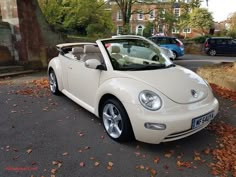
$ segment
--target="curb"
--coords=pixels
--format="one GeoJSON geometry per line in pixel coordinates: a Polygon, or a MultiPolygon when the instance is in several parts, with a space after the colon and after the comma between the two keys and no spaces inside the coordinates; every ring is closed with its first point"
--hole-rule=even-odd
{"type": "Polygon", "coordinates": [[[24,74],[28,74],[33,73],[38,71],[32,70],[26,70],[24,71],[12,72],[4,73],[0,74],[0,78],[2,78],[16,76],[24,74]]]}

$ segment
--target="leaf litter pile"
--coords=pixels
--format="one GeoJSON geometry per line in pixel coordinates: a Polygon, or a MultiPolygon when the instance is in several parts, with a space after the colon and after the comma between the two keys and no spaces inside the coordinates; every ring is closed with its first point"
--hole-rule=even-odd
{"type": "MultiPolygon", "coordinates": [[[[217,139],[217,147],[211,151],[211,155],[212,154],[215,161],[215,162],[209,164],[209,167],[213,170],[211,171],[213,175],[222,176],[222,177],[231,175],[234,177],[236,177],[236,130],[235,126],[230,125],[222,121],[220,122],[214,123],[210,125],[208,129],[214,131],[216,134],[218,138],[217,139]]],[[[214,92],[218,95],[222,97],[230,100],[234,102],[236,101],[236,91],[231,90],[224,88],[221,87],[214,84],[210,84],[214,92]]],[[[236,104],[235,103],[232,107],[234,108],[236,104]]]]}
{"type": "Polygon", "coordinates": [[[215,161],[215,162],[209,164],[209,165],[212,170],[212,174],[215,175],[225,176],[229,176],[231,172],[232,176],[236,177],[236,128],[223,122],[219,122],[221,123],[217,123],[210,125],[209,129],[215,131],[216,135],[218,136],[217,141],[217,145],[216,149],[212,150],[211,154],[212,154],[215,161]]]}
{"type": "MultiPolygon", "coordinates": [[[[209,130],[214,132],[217,136],[217,144],[215,148],[211,148],[207,147],[200,152],[194,151],[192,161],[187,161],[183,159],[184,153],[175,155],[176,151],[172,150],[164,154],[164,158],[171,158],[176,155],[176,165],[177,170],[182,171],[184,168],[189,169],[187,168],[198,169],[197,165],[202,164],[206,164],[211,170],[211,174],[215,176],[224,177],[231,176],[236,177],[236,128],[223,122],[217,122],[211,124],[208,128],[209,130]],[[207,161],[202,159],[204,155],[211,155],[213,158],[213,162],[209,162],[205,163],[207,161]]],[[[13,93],[22,95],[26,95],[39,97],[46,96],[50,95],[49,84],[48,79],[42,78],[25,83],[26,87],[23,89],[15,91],[13,93]]],[[[213,84],[211,84],[213,91],[218,95],[224,98],[228,99],[232,101],[236,101],[236,92],[231,90],[226,89],[213,84]]],[[[150,176],[154,176],[158,175],[158,170],[152,167],[141,164],[134,167],[138,170],[149,172],[150,176]]],[[[51,170],[51,175],[54,177],[63,164],[61,160],[57,160],[52,162],[53,167],[51,170]]],[[[94,164],[94,167],[98,167],[102,164],[96,159],[91,157],[90,160],[92,160],[94,164]]],[[[114,163],[109,161],[105,166],[107,170],[112,170],[114,163]]],[[[161,158],[156,156],[153,160],[153,165],[158,164],[161,160],[161,158]]],[[[134,152],[135,156],[144,158],[147,156],[138,152],[134,152]]],[[[166,174],[168,174],[169,165],[163,165],[166,174]]],[[[80,162],[80,167],[86,167],[84,162],[80,162]]],[[[69,154],[67,152],[62,155],[66,156],[69,154]]],[[[28,150],[27,152],[29,155],[32,151],[28,150]]],[[[88,150],[90,148],[85,147],[84,150],[88,150]]],[[[140,148],[137,146],[136,150],[140,148]]],[[[83,137],[81,134],[80,132],[80,136],[83,137]]]]}
{"type": "Polygon", "coordinates": [[[24,95],[40,97],[49,96],[50,94],[49,87],[49,83],[48,79],[45,78],[39,79],[24,83],[27,85],[26,88],[20,90],[14,91],[13,92],[17,94],[24,95]]]}

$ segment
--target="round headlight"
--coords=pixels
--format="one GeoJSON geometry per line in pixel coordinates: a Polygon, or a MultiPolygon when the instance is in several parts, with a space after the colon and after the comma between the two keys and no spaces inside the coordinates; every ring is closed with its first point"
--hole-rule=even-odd
{"type": "Polygon", "coordinates": [[[160,109],[160,108],[162,104],[161,98],[155,93],[151,91],[146,90],[142,91],[139,95],[139,100],[142,105],[147,109],[152,111],[156,111],[156,110],[160,109]]]}

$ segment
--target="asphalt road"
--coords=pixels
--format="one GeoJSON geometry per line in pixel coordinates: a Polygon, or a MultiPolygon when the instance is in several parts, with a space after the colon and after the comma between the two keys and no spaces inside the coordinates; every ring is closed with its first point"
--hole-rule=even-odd
{"type": "Polygon", "coordinates": [[[225,62],[232,62],[236,61],[236,57],[224,56],[210,56],[204,55],[206,56],[198,55],[191,55],[187,54],[182,57],[181,57],[173,62],[177,64],[193,70],[195,70],[199,67],[220,63],[225,62]]]}
{"type": "MultiPolygon", "coordinates": [[[[147,144],[135,141],[121,144],[114,141],[109,138],[104,131],[99,119],[64,96],[55,96],[51,94],[47,88],[37,88],[31,81],[46,78],[46,72],[2,80],[0,83],[0,177],[29,177],[32,175],[35,177],[48,177],[56,170],[55,177],[107,177],[111,176],[118,177],[148,177],[157,172],[154,176],[163,177],[206,177],[211,176],[210,169],[207,164],[213,161],[212,156],[204,154],[203,151],[206,147],[215,148],[216,144],[216,135],[212,131],[205,129],[198,133],[187,138],[173,142],[156,145],[147,144]],[[179,167],[176,164],[178,160],[191,163],[191,168],[179,167]],[[195,161],[194,159],[196,153],[200,153],[201,161],[195,161]]],[[[212,121],[217,122],[222,120],[230,124],[235,126],[236,114],[234,109],[229,109],[236,103],[219,97],[221,107],[218,116],[212,121]]]]}

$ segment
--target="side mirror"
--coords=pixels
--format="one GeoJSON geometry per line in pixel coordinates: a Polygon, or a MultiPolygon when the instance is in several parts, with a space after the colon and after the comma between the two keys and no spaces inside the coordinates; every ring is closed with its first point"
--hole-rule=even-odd
{"type": "Polygon", "coordinates": [[[103,66],[101,62],[99,60],[95,59],[89,59],[85,61],[85,66],[88,68],[95,69],[99,69],[103,70],[101,66],[103,66]]]}

